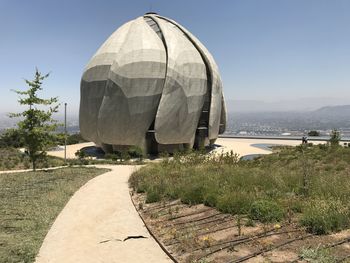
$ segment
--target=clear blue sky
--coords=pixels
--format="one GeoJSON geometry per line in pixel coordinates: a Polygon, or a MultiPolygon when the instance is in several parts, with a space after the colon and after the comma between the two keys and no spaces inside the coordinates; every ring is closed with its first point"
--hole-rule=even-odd
{"type": "Polygon", "coordinates": [[[187,28],[203,42],[214,56],[220,69],[227,98],[238,100],[281,100],[305,97],[338,97],[350,99],[350,0],[228,0],[224,1],[202,0],[179,0],[173,1],[157,0],[94,1],[82,0],[0,0],[0,112],[11,111],[16,108],[16,95],[11,93],[10,89],[25,89],[23,78],[32,78],[36,65],[42,72],[52,72],[44,87],[46,96],[59,96],[61,102],[68,102],[72,110],[78,109],[80,77],[87,62],[108,36],[124,23],[149,11],[152,5],[152,10],[175,20],[187,28]]]}

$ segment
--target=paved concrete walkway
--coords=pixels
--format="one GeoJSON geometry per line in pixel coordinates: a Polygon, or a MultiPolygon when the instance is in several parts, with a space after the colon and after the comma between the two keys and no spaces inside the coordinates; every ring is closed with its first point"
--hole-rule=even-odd
{"type": "MultiPolygon", "coordinates": [[[[235,153],[239,154],[241,156],[249,155],[254,154],[268,154],[272,153],[272,150],[259,147],[263,146],[272,145],[296,146],[301,144],[301,140],[297,140],[265,139],[253,139],[231,138],[218,138],[215,143],[221,146],[213,151],[218,153],[225,152],[230,152],[231,150],[235,153]]],[[[312,141],[312,143],[316,145],[319,144],[323,144],[327,141],[312,141]]]]}
{"type": "Polygon", "coordinates": [[[104,262],[108,263],[119,262],[172,262],[167,256],[148,232],[134,207],[130,198],[128,184],[128,179],[130,175],[137,167],[133,166],[119,165],[121,166],[97,166],[111,169],[113,170],[101,175],[91,180],[76,192],[59,215],[47,235],[36,259],[36,263],[63,263],[80,263],[95,263],[104,262]],[[123,240],[131,236],[142,236],[146,238],[131,239],[123,240]]]}
{"type": "MultiPolygon", "coordinates": [[[[69,145],[66,146],[66,158],[69,159],[73,159],[77,158],[75,155],[76,152],[81,149],[85,147],[89,147],[94,146],[96,145],[92,142],[84,142],[86,143],[81,143],[77,144],[69,145]]],[[[53,156],[57,157],[64,158],[64,147],[62,146],[61,145],[60,150],[52,151],[48,151],[47,154],[53,156]]]]}
{"type": "MultiPolygon", "coordinates": [[[[254,146],[255,145],[285,145],[294,146],[302,144],[300,140],[284,140],[262,139],[251,139],[231,138],[218,138],[215,143],[221,146],[214,151],[217,152],[230,152],[231,150],[235,153],[239,154],[241,156],[253,154],[269,154],[273,151],[264,149],[254,146]]],[[[321,142],[316,142],[317,144],[321,142]]]]}

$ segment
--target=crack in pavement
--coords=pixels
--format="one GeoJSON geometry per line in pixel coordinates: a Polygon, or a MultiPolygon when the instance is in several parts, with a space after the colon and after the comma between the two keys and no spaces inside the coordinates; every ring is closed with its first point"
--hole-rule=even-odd
{"type": "Polygon", "coordinates": [[[142,235],[138,235],[136,236],[128,236],[122,240],[120,239],[112,239],[104,240],[99,242],[100,244],[102,243],[106,243],[112,241],[117,241],[124,242],[130,239],[136,239],[149,238],[142,235]]]}

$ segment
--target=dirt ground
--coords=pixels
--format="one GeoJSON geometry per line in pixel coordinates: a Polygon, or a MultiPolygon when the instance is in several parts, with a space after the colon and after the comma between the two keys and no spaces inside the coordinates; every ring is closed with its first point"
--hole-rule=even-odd
{"type": "Polygon", "coordinates": [[[153,235],[178,262],[307,262],[300,257],[301,250],[308,248],[326,248],[335,257],[337,262],[349,262],[350,256],[350,230],[342,231],[334,234],[319,236],[310,234],[297,225],[297,215],[288,221],[277,224],[264,225],[257,222],[252,222],[243,217],[239,218],[228,214],[224,214],[213,208],[202,205],[189,206],[178,201],[164,202],[145,204],[145,194],[131,193],[134,204],[140,215],[153,235]]]}

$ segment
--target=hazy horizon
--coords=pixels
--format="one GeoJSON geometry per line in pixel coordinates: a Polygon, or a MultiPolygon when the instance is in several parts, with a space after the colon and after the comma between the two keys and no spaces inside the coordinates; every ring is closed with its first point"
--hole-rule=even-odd
{"type": "MultiPolygon", "coordinates": [[[[269,112],[303,112],[314,111],[324,107],[333,106],[338,106],[349,105],[350,107],[350,103],[347,99],[335,98],[318,98],[303,98],[288,100],[277,101],[269,100],[271,101],[253,100],[234,100],[230,99],[226,100],[226,104],[228,113],[232,113],[233,112],[237,113],[254,112],[258,113],[269,112]]],[[[79,113],[79,103],[72,105],[68,104],[67,109],[68,117],[76,119],[79,113]]],[[[10,118],[6,116],[11,112],[19,112],[26,107],[15,105],[12,109],[8,109],[4,111],[0,111],[0,119],[10,118]]],[[[65,104],[61,103],[58,114],[56,112],[56,116],[64,116],[64,105],[65,104]]]]}

